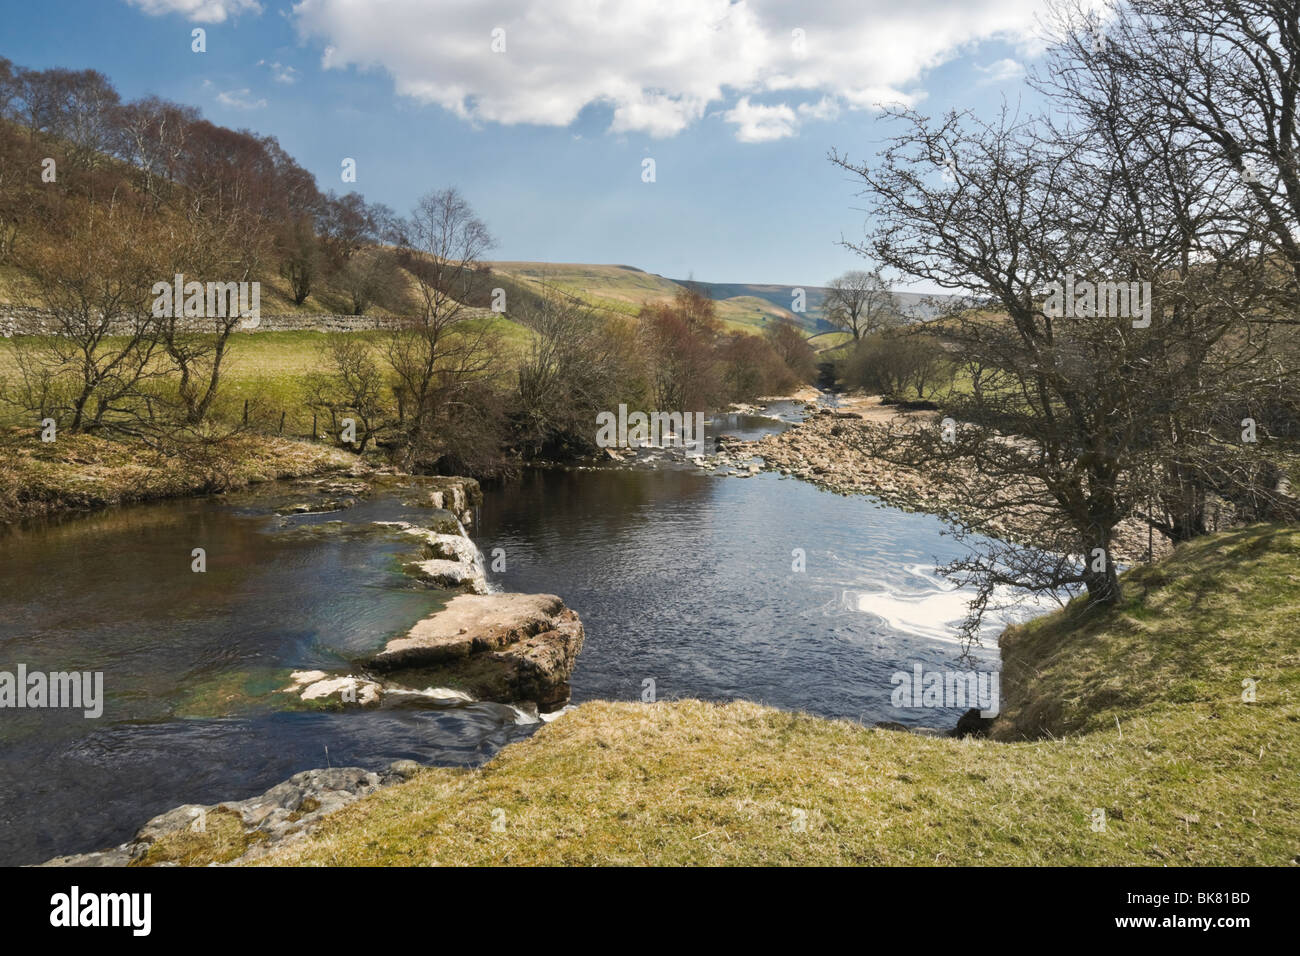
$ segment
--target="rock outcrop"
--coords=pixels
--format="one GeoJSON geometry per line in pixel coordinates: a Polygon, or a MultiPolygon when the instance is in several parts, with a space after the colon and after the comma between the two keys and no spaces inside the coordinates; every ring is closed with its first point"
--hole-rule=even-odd
{"type": "Polygon", "coordinates": [[[295,694],[304,702],[322,704],[356,704],[363,707],[378,705],[382,700],[384,689],[378,682],[351,675],[331,675],[319,670],[295,671],[290,674],[291,684],[282,692],[295,694]]]}
{"type": "Polygon", "coordinates": [[[422,539],[424,559],[408,564],[408,570],[429,583],[450,589],[463,588],[480,595],[487,593],[486,573],[478,549],[463,531],[452,534],[432,529],[411,527],[404,532],[422,539]]]}
{"type": "Polygon", "coordinates": [[[419,539],[422,545],[418,559],[404,563],[407,572],[436,587],[453,590],[462,589],[479,595],[488,593],[486,573],[480,552],[466,532],[462,523],[451,511],[434,508],[426,522],[427,526],[414,526],[407,522],[397,521],[380,521],[375,524],[419,539]]]}
{"type": "Polygon", "coordinates": [[[473,523],[475,509],[483,502],[483,495],[479,484],[475,479],[459,477],[432,477],[424,480],[429,490],[429,503],[435,508],[447,510],[454,514],[464,525],[468,526],[473,523]]]}
{"type": "Polygon", "coordinates": [[[257,797],[211,805],[185,804],[152,818],[128,842],[109,850],[54,858],[41,865],[48,866],[103,867],[183,863],[186,840],[202,841],[221,830],[221,843],[228,848],[224,863],[251,862],[283,842],[302,836],[325,816],[381,788],[406,780],[421,768],[412,760],[399,760],[380,773],[354,767],[319,769],[300,772],[257,797]]]}
{"type": "Polygon", "coordinates": [[[957,738],[974,737],[987,737],[994,722],[994,718],[987,718],[982,716],[979,708],[972,708],[963,713],[956,726],[948,735],[957,738]]]}
{"type": "Polygon", "coordinates": [[[580,618],[555,595],[500,593],[484,595],[461,595],[452,599],[445,608],[417,623],[405,636],[390,640],[384,649],[363,664],[367,669],[382,672],[405,671],[430,671],[437,683],[463,687],[477,698],[502,701],[534,701],[542,711],[562,706],[570,696],[569,678],[585,636],[580,618]]]}
{"type": "Polygon", "coordinates": [[[473,524],[475,511],[483,502],[482,490],[476,479],[457,476],[414,476],[382,468],[372,480],[375,484],[393,486],[410,493],[405,502],[410,506],[446,510],[467,527],[473,524]]]}

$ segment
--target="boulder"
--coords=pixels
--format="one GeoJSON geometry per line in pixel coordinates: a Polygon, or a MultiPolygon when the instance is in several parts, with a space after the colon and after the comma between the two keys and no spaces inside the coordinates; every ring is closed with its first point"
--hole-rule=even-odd
{"type": "Polygon", "coordinates": [[[405,563],[407,572],[437,587],[449,589],[464,589],[476,594],[486,594],[488,590],[485,569],[478,549],[463,531],[458,520],[447,510],[434,510],[433,515],[444,515],[450,524],[433,521],[434,527],[414,527],[404,522],[376,522],[382,525],[399,529],[400,533],[418,538],[422,541],[422,560],[405,563]]]}
{"type": "Polygon", "coordinates": [[[376,655],[364,663],[367,668],[383,672],[419,670],[437,671],[439,682],[456,682],[480,699],[499,701],[535,701],[543,711],[563,705],[570,695],[569,678],[585,637],[580,618],[555,595],[502,593],[482,595],[458,595],[442,610],[417,623],[405,636],[393,639],[376,655]]]}

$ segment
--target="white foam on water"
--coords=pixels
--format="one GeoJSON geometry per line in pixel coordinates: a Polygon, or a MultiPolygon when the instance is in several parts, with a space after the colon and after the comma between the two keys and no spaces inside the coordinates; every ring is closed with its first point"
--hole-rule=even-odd
{"type": "MultiPolygon", "coordinates": [[[[969,602],[975,594],[974,589],[958,587],[939,576],[933,566],[916,564],[905,567],[910,582],[915,581],[915,586],[896,589],[844,590],[840,606],[878,617],[893,630],[911,636],[954,644],[962,643],[958,628],[967,615],[969,602]]],[[[981,628],[981,638],[1001,632],[1006,625],[1027,619],[1055,608],[1057,603],[1048,595],[1030,595],[1010,587],[1000,586],[995,591],[981,628]]]]}
{"type": "Polygon", "coordinates": [[[474,702],[475,698],[465,692],[455,689],[440,687],[427,687],[421,690],[397,687],[390,687],[386,692],[391,696],[403,695],[407,696],[424,697],[443,702],[474,702]]]}
{"type": "Polygon", "coordinates": [[[516,726],[537,724],[539,721],[539,715],[535,713],[531,713],[520,708],[514,705],[508,705],[515,715],[514,722],[516,726]]]}

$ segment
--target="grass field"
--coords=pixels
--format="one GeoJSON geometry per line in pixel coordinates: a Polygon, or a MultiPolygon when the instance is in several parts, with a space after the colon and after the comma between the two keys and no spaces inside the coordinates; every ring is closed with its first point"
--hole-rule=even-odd
{"type": "MultiPolygon", "coordinates": [[[[1293,865],[1300,860],[1300,812],[1294,778],[1300,759],[1300,647],[1294,623],[1300,611],[1300,529],[1256,526],[1181,545],[1166,561],[1128,573],[1126,604],[1101,612],[1082,602],[1003,634],[1003,712],[994,739],[927,738],[738,702],[585,703],[477,770],[433,768],[338,812],[303,842],[278,848],[265,862],[298,865],[738,864],[1293,865]],[[1242,700],[1246,680],[1255,682],[1255,702],[1242,700]]],[[[247,844],[187,834],[153,856],[193,863],[235,858],[247,844]]]]}
{"type": "MultiPolygon", "coordinates": [[[[223,370],[222,414],[228,417],[241,413],[245,398],[265,415],[278,421],[280,411],[285,413],[285,435],[308,436],[311,431],[312,413],[306,406],[308,381],[312,374],[326,371],[321,350],[327,339],[326,333],[307,331],[259,331],[235,334],[223,370]]],[[[466,319],[466,330],[476,330],[485,327],[498,336],[505,352],[518,352],[526,348],[532,334],[526,328],[505,318],[466,319]]],[[[17,375],[15,358],[16,340],[0,338],[0,379],[17,375]]],[[[11,405],[0,404],[0,425],[27,425],[25,413],[11,405]]],[[[378,344],[383,332],[353,332],[348,334],[372,342],[379,360],[378,344]]]]}

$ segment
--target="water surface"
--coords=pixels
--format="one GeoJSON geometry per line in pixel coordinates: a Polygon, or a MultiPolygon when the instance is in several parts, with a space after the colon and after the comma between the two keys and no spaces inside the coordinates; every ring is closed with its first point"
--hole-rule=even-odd
{"type": "MultiPolygon", "coordinates": [[[[509,706],[485,703],[343,712],[294,712],[277,692],[293,668],[341,671],[440,606],[449,597],[400,573],[412,541],[375,530],[375,521],[421,520],[399,492],[383,492],[335,514],[280,517],[274,511],[302,493],[275,485],[256,494],[139,506],[32,524],[0,536],[0,669],[103,671],[106,699],[103,717],[87,721],[79,711],[0,710],[0,863],[28,863],[119,843],[152,815],[184,803],[209,803],[257,794],[297,771],[332,764],[381,768],[398,757],[449,765],[474,765],[539,726],[509,706]],[[207,572],[192,572],[192,550],[205,549],[207,572]]],[[[572,678],[574,700],[658,698],[748,699],[829,717],[951,728],[958,710],[900,710],[891,706],[894,672],[953,666],[959,651],[950,624],[963,613],[962,598],[933,576],[934,565],[960,553],[937,519],[833,494],[769,473],[750,478],[719,477],[673,465],[533,472],[507,487],[489,488],[473,533],[486,558],[495,589],[558,593],[584,620],[587,641],[572,678]]],[[[777,417],[745,416],[717,421],[714,428],[753,437],[787,426],[777,417]]]]}

